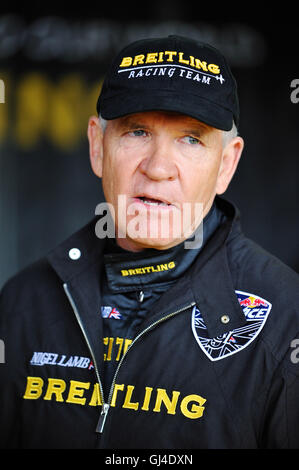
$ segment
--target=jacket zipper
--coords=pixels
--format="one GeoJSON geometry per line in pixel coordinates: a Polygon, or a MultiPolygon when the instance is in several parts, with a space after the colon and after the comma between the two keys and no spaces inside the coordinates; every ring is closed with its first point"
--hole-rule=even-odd
{"type": "Polygon", "coordinates": [[[94,354],[84,327],[78,310],[71,294],[68,288],[68,286],[66,283],[62,285],[64,289],[68,299],[71,305],[75,315],[78,323],[83,334],[84,338],[86,342],[92,358],[97,378],[100,388],[100,392],[101,400],[103,404],[103,409],[105,405],[106,405],[104,399],[103,387],[101,381],[98,369],[96,360],[94,354]]]}
{"type": "Polygon", "coordinates": [[[90,344],[89,340],[84,328],[79,312],[73,299],[69,291],[67,284],[64,284],[63,286],[67,296],[75,314],[77,320],[82,332],[90,352],[94,365],[97,378],[100,388],[100,392],[102,403],[102,408],[99,420],[96,428],[96,432],[103,433],[104,428],[108,412],[110,408],[115,384],[117,375],[125,357],[133,346],[139,339],[142,336],[160,323],[194,306],[195,302],[190,303],[189,305],[185,306],[180,309],[175,311],[156,321],[150,325],[142,331],[137,335],[129,346],[125,354],[121,358],[114,375],[110,389],[107,403],[105,402],[104,397],[103,389],[97,365],[92,348],[90,344]]]}
{"type": "Polygon", "coordinates": [[[182,312],[195,305],[195,302],[193,302],[188,305],[176,311],[171,313],[160,319],[150,325],[136,336],[136,337],[129,346],[126,352],[122,357],[118,365],[113,378],[108,398],[108,403],[103,406],[100,418],[98,424],[97,428],[97,432],[103,433],[103,431],[108,412],[110,408],[116,380],[117,375],[125,357],[133,346],[139,339],[144,334],[162,322],[165,321],[171,317],[182,312]]]}

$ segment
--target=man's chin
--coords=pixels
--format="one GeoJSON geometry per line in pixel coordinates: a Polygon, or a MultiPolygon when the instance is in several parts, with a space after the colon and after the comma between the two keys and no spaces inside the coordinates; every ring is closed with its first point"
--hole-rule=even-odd
{"type": "Polygon", "coordinates": [[[181,243],[185,239],[175,238],[136,238],[132,238],[126,237],[128,238],[117,238],[117,242],[120,247],[126,250],[135,252],[142,251],[146,249],[165,250],[173,247],[181,243]]]}

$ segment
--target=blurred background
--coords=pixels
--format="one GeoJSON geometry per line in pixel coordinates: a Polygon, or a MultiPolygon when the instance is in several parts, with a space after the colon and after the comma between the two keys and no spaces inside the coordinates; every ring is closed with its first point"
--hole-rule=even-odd
{"type": "Polygon", "coordinates": [[[235,7],[231,4],[152,0],[147,3],[77,3],[68,8],[45,2],[26,2],[26,6],[0,8],[0,77],[5,99],[0,101],[0,287],[15,273],[47,252],[94,217],[96,205],[103,200],[100,181],[91,173],[86,132],[88,117],[96,112],[96,102],[106,68],[115,54],[126,44],[136,39],[172,34],[181,34],[208,42],[221,50],[227,58],[238,82],[241,112],[240,133],[245,140],[245,148],[237,173],[225,196],[240,208],[244,232],[295,270],[299,271],[298,174],[299,73],[296,11],[278,4],[271,9],[253,7],[251,3],[242,3],[235,7]],[[292,87],[298,78],[297,91],[292,87]]]}

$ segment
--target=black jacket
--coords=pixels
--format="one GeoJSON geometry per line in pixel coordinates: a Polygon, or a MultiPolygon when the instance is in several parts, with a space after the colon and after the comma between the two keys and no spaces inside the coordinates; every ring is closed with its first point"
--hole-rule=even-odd
{"type": "Polygon", "coordinates": [[[299,288],[298,275],[244,236],[241,231],[238,214],[232,205],[220,198],[216,201],[228,218],[215,232],[189,270],[164,292],[140,325],[132,342],[125,345],[125,338],[115,338],[108,344],[103,342],[100,291],[104,241],[95,237],[95,220],[63,243],[45,258],[26,269],[8,282],[2,290],[0,301],[0,337],[5,343],[5,364],[0,364],[0,447],[5,448],[95,448],[122,449],[299,448],[299,371],[297,351],[299,344],[299,288]],[[104,364],[110,349],[117,348],[118,356],[117,369],[108,397],[102,382],[104,364]],[[70,255],[75,247],[81,257],[70,255]]]}

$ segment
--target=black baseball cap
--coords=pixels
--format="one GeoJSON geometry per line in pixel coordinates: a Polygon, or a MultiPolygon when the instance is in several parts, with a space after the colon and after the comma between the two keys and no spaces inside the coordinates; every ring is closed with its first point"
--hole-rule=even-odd
{"type": "Polygon", "coordinates": [[[109,120],[118,118],[129,114],[147,111],[172,111],[190,116],[218,129],[230,131],[234,121],[237,127],[239,123],[239,106],[236,82],[225,58],[220,51],[208,44],[181,36],[172,35],[167,37],[146,39],[136,41],[122,49],[116,57],[106,75],[97,104],[97,112],[105,119],[109,120]]]}

